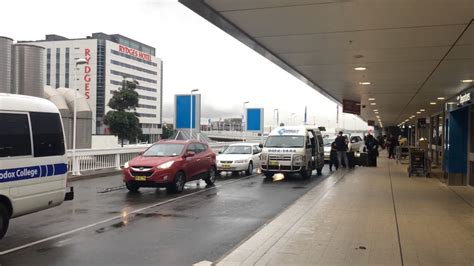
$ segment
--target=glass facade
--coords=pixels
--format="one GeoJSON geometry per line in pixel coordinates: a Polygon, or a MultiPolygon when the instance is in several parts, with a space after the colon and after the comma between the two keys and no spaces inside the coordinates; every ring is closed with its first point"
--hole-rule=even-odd
{"type": "Polygon", "coordinates": [[[105,98],[105,78],[106,46],[106,41],[99,39],[97,49],[97,77],[96,84],[97,82],[96,103],[96,115],[100,124],[100,121],[105,114],[105,105],[106,107],[105,98]]]}
{"type": "Polygon", "coordinates": [[[51,85],[51,49],[49,48],[48,47],[47,51],[46,73],[46,85],[51,85]]]}
{"type": "Polygon", "coordinates": [[[70,66],[70,48],[66,48],[65,53],[65,87],[68,88],[69,88],[69,84],[70,66]]]}
{"type": "Polygon", "coordinates": [[[156,75],[157,75],[157,72],[155,71],[153,71],[139,67],[125,63],[114,60],[110,60],[111,64],[127,68],[135,70],[149,74],[156,75]]]}
{"type": "Polygon", "coordinates": [[[157,81],[155,80],[142,77],[126,73],[118,71],[112,70],[110,70],[110,72],[111,74],[119,76],[125,78],[129,78],[134,79],[138,81],[144,81],[150,83],[157,84],[157,81]]]}
{"type": "Polygon", "coordinates": [[[61,50],[60,48],[56,48],[56,81],[54,85],[55,85],[56,89],[59,88],[60,81],[61,81],[60,77],[61,73],[61,50]]]}

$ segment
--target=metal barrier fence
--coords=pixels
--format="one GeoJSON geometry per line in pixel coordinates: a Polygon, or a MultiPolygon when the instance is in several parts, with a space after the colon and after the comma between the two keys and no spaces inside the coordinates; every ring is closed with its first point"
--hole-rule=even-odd
{"type": "MultiPolygon", "coordinates": [[[[137,156],[138,154],[152,145],[144,145],[138,146],[103,149],[77,149],[75,161],[79,174],[82,171],[88,171],[104,169],[120,169],[124,164],[126,162],[137,156]]],[[[225,142],[223,143],[209,143],[209,145],[214,152],[217,152],[223,148],[235,142],[225,142]]],[[[67,150],[68,164],[68,172],[72,172],[73,160],[72,150],[67,150]]]]}

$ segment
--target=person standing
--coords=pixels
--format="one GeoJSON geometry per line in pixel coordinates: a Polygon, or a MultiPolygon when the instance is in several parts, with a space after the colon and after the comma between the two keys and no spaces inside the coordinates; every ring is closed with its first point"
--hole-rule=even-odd
{"type": "Polygon", "coordinates": [[[341,131],[340,131],[338,136],[336,137],[335,142],[337,153],[337,157],[339,166],[345,165],[345,168],[349,168],[349,166],[347,154],[347,138],[343,136],[343,132],[341,131]],[[344,160],[344,164],[342,164],[342,159],[344,160]]]}
{"type": "Polygon", "coordinates": [[[331,173],[332,171],[332,167],[334,166],[336,170],[337,170],[339,166],[337,154],[337,150],[336,143],[332,141],[330,155],[329,166],[331,173]]]}
{"type": "Polygon", "coordinates": [[[397,145],[398,147],[398,141],[395,136],[392,135],[394,134],[390,134],[390,137],[388,139],[388,143],[389,159],[395,159],[395,149],[397,145]]]}
{"type": "Polygon", "coordinates": [[[371,135],[368,135],[365,144],[367,148],[368,162],[368,166],[377,166],[377,162],[376,164],[378,153],[378,143],[376,139],[371,135]]]}

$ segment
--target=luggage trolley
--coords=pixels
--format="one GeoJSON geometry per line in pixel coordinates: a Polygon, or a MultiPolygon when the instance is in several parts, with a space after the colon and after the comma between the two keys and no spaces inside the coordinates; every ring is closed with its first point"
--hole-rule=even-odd
{"type": "Polygon", "coordinates": [[[430,166],[430,162],[427,155],[427,151],[422,149],[413,148],[409,148],[409,157],[408,176],[411,177],[412,175],[429,177],[431,171],[430,166]]]}
{"type": "Polygon", "coordinates": [[[407,164],[406,160],[409,160],[410,151],[410,147],[406,146],[397,146],[396,149],[396,155],[395,153],[396,158],[396,162],[400,164],[406,162],[407,164]]]}

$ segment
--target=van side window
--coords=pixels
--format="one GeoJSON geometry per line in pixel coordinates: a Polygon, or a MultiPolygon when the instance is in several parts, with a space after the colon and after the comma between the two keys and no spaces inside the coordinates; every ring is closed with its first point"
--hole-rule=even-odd
{"type": "Polygon", "coordinates": [[[65,155],[64,141],[60,117],[58,113],[50,113],[30,112],[30,117],[32,126],[34,149],[34,157],[40,157],[61,155],[65,155]]]}
{"type": "Polygon", "coordinates": [[[29,128],[28,116],[25,114],[0,113],[0,123],[1,127],[0,134],[0,157],[27,156],[32,154],[31,147],[30,129],[29,128]]]}

